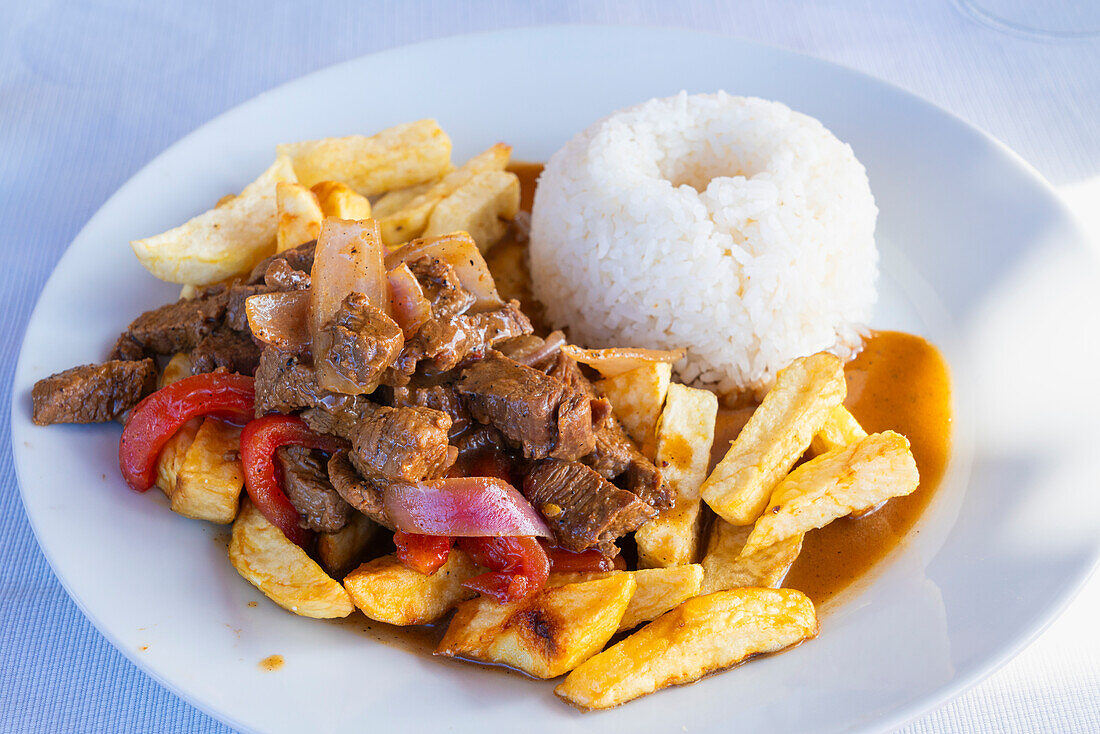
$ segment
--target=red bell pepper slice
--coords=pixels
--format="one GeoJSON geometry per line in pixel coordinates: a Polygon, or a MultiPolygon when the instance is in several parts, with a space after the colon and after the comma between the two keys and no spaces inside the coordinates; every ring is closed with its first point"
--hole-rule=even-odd
{"type": "Polygon", "coordinates": [[[240,450],[247,492],[252,502],[270,522],[281,530],[293,543],[305,547],[313,537],[311,532],[299,526],[299,513],[280,487],[276,475],[274,455],[278,448],[288,445],[295,445],[332,452],[343,448],[346,444],[338,438],[315,433],[297,416],[273,414],[249,422],[241,433],[240,450]]]}
{"type": "Polygon", "coordinates": [[[512,602],[536,593],[544,587],[549,575],[550,561],[541,544],[533,537],[479,537],[457,539],[457,545],[477,563],[492,570],[463,582],[463,586],[493,598],[502,603],[512,602]]]}
{"type": "Polygon", "coordinates": [[[156,462],[165,444],[189,419],[202,415],[215,414],[220,418],[243,423],[252,417],[254,409],[254,385],[252,377],[238,374],[208,373],[184,378],[149,395],[135,406],[123,431],[119,446],[119,462],[122,475],[129,486],[136,491],[145,492],[156,482],[156,462]]]}
{"type": "Polygon", "coordinates": [[[406,566],[423,574],[430,575],[439,569],[448,559],[451,547],[451,539],[444,536],[426,535],[396,531],[393,538],[396,548],[396,555],[406,566]]]}

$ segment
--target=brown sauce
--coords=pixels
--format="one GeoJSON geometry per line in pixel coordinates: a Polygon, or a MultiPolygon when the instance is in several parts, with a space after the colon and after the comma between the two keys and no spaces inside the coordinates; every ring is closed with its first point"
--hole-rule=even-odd
{"type": "Polygon", "coordinates": [[[269,672],[275,671],[281,669],[284,664],[284,658],[280,655],[271,655],[260,661],[259,666],[263,670],[269,672]]]}
{"type": "Polygon", "coordinates": [[[521,189],[521,200],[520,207],[523,211],[532,212],[534,196],[538,178],[544,168],[543,164],[534,162],[512,161],[506,169],[518,176],[521,189]]]}
{"type": "Polygon", "coordinates": [[[932,497],[943,476],[949,458],[952,420],[949,367],[936,347],[919,336],[898,332],[876,332],[866,341],[862,352],[845,367],[849,395],[844,403],[868,433],[893,430],[909,438],[921,479],[918,489],[906,497],[893,498],[877,511],[860,518],[842,518],[806,534],[801,553],[783,585],[803,591],[817,604],[827,601],[869,571],[908,535],[932,497]]]}

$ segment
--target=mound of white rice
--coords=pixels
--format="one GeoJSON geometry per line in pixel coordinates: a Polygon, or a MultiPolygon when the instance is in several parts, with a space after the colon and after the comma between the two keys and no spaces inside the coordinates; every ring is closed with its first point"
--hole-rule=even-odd
{"type": "Polygon", "coordinates": [[[876,297],[877,257],[874,234],[877,211],[864,168],[846,146],[815,119],[775,102],[718,93],[656,99],[614,114],[584,130],[550,158],[538,184],[532,219],[530,259],[534,290],[553,326],[568,329],[571,339],[585,346],[688,347],[688,357],[677,367],[682,380],[722,391],[765,388],[793,358],[828,349],[845,359],[858,347],[876,297]]]}

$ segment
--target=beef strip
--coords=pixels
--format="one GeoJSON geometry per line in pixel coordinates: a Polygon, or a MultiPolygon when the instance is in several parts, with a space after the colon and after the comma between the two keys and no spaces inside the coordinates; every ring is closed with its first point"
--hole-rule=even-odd
{"type": "Polygon", "coordinates": [[[391,481],[415,482],[440,476],[452,465],[457,457],[457,449],[449,445],[448,431],[452,421],[445,413],[425,407],[393,407],[369,404],[352,437],[351,463],[365,476],[378,477],[391,481]]]}
{"type": "Polygon", "coordinates": [[[281,475],[281,486],[300,516],[299,526],[318,532],[336,532],[342,529],[350,519],[352,508],[334,488],[329,479],[326,462],[321,454],[301,446],[285,446],[276,450],[275,456],[281,475]]]}
{"type": "Polygon", "coordinates": [[[225,319],[226,325],[235,330],[251,334],[246,311],[246,301],[250,296],[273,292],[272,288],[264,284],[254,285],[238,285],[231,286],[228,292],[225,319]]]}
{"type": "Polygon", "coordinates": [[[425,256],[409,264],[410,270],[419,282],[425,296],[431,304],[433,318],[446,319],[466,312],[476,301],[476,297],[462,286],[452,265],[436,258],[425,256]]]}
{"type": "Polygon", "coordinates": [[[536,464],[524,481],[523,494],[543,516],[554,534],[559,546],[571,551],[579,552],[594,547],[607,556],[615,553],[614,539],[638,528],[657,514],[655,510],[631,492],[616,487],[590,468],[580,463],[548,459],[536,464]]]}
{"type": "Polygon", "coordinates": [[[275,259],[269,264],[264,273],[264,283],[267,287],[280,292],[300,290],[308,290],[311,286],[311,277],[308,271],[294,269],[286,259],[275,259]]]}
{"type": "MultiPolygon", "coordinates": [[[[626,487],[656,509],[661,510],[671,506],[675,500],[668,485],[664,482],[658,469],[641,453],[612,412],[610,403],[604,398],[592,403],[593,423],[595,427],[595,450],[582,460],[605,478],[614,480],[624,475],[626,487]]],[[[596,392],[574,359],[559,351],[555,361],[548,373],[594,397],[596,392]]]]}
{"type": "Polygon", "coordinates": [[[542,372],[518,363],[496,352],[491,352],[489,356],[465,369],[455,389],[464,398],[471,415],[479,422],[492,425],[511,441],[522,446],[525,457],[535,459],[550,457],[574,460],[592,452],[595,447],[591,418],[591,398],[582,392],[571,388],[561,381],[542,372]]]}
{"type": "Polygon", "coordinates": [[[140,361],[148,356],[146,350],[131,336],[129,332],[125,332],[119,336],[108,358],[110,360],[135,361],[140,361]]]}
{"type": "Polygon", "coordinates": [[[236,331],[226,326],[222,326],[204,338],[191,353],[192,374],[212,372],[220,368],[232,372],[251,375],[255,371],[260,359],[261,349],[248,334],[236,331]]]}
{"type": "Polygon", "coordinates": [[[155,388],[157,370],[153,360],[148,358],[138,361],[112,360],[102,364],[79,366],[37,381],[32,390],[32,420],[39,425],[62,423],[98,423],[113,420],[136,405],[143,397],[155,388]]]}
{"type": "Polygon", "coordinates": [[[258,263],[251,272],[245,283],[253,285],[263,283],[268,269],[271,264],[278,260],[284,261],[291,269],[308,273],[312,268],[316,244],[314,239],[297,247],[272,255],[258,263]]]}
{"type": "Polygon", "coordinates": [[[458,451],[460,456],[490,449],[496,451],[504,451],[508,445],[499,431],[491,426],[475,424],[469,429],[451,440],[458,451]]]}
{"type": "Polygon", "coordinates": [[[115,356],[122,357],[125,352],[134,352],[134,344],[146,354],[168,355],[191,350],[220,325],[226,312],[228,293],[221,287],[207,290],[204,295],[191,299],[184,299],[144,313],[131,323],[123,337],[116,346],[115,356]]]}
{"type": "Polygon", "coordinates": [[[474,314],[462,314],[446,319],[433,318],[424,324],[402,352],[396,364],[397,368],[411,375],[420,361],[429,359],[431,372],[439,373],[451,370],[468,360],[481,358],[495,344],[514,337],[531,333],[533,329],[530,322],[520,309],[518,302],[513,301],[501,308],[474,314]]]}
{"type": "Polygon", "coordinates": [[[364,415],[372,413],[374,405],[367,397],[361,395],[353,396],[329,393],[319,395],[312,407],[304,411],[301,416],[309,428],[315,432],[339,436],[350,441],[354,435],[358,426],[364,419],[364,415]]]}
{"type": "Polygon", "coordinates": [[[378,308],[372,305],[364,294],[353,292],[346,297],[334,316],[323,328],[314,343],[314,357],[316,366],[325,365],[355,385],[370,392],[376,387],[381,373],[395,361],[404,343],[402,330],[391,318],[378,308]]]}
{"type": "Polygon", "coordinates": [[[297,356],[281,352],[270,347],[265,347],[262,352],[255,373],[255,415],[259,417],[273,412],[288,413],[301,408],[311,407],[318,402],[320,394],[313,368],[302,363],[297,356]]]}
{"type": "Polygon", "coordinates": [[[361,476],[352,464],[347,451],[338,451],[331,456],[328,463],[328,475],[334,489],[348,504],[377,523],[392,530],[393,526],[384,508],[382,492],[386,484],[385,480],[374,478],[367,479],[361,476]]]}
{"type": "Polygon", "coordinates": [[[462,400],[455,391],[453,384],[422,385],[412,384],[408,386],[393,388],[393,403],[394,407],[409,406],[417,406],[435,409],[447,414],[451,419],[450,435],[454,437],[464,432],[471,425],[471,418],[462,400]]]}

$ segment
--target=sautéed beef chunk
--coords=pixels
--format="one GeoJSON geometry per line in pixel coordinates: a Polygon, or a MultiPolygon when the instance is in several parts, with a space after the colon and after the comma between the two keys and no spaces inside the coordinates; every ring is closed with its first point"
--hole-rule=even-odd
{"type": "Polygon", "coordinates": [[[262,352],[255,374],[255,416],[260,417],[273,412],[290,413],[302,408],[310,407],[317,403],[320,392],[313,369],[304,363],[296,356],[267,347],[262,352]]]}
{"type": "Polygon", "coordinates": [[[641,453],[612,412],[612,407],[606,399],[595,400],[595,391],[575,360],[560,351],[548,373],[593,397],[592,410],[595,429],[595,449],[581,460],[608,480],[623,479],[625,486],[658,511],[673,506],[675,499],[670,488],[663,480],[657,467],[641,453]]]}
{"type": "Polygon", "coordinates": [[[312,240],[299,246],[270,256],[261,261],[254,267],[246,281],[246,284],[254,285],[264,283],[268,268],[278,261],[285,263],[290,269],[308,274],[312,269],[316,245],[316,241],[312,240]]]}
{"type": "Polygon", "coordinates": [[[425,296],[430,303],[433,317],[439,319],[446,319],[466,312],[476,301],[476,297],[461,285],[452,265],[436,258],[425,256],[410,264],[410,270],[418,281],[425,296]]]}
{"type": "Polygon", "coordinates": [[[322,329],[314,346],[314,356],[318,364],[326,364],[348,381],[369,391],[373,390],[383,371],[393,363],[404,343],[403,335],[399,326],[385,313],[371,304],[363,293],[351,293],[344,300],[334,316],[322,329]]]}
{"type": "Polygon", "coordinates": [[[451,418],[440,411],[422,407],[404,407],[396,408],[367,403],[361,420],[356,427],[352,440],[351,463],[366,477],[376,476],[395,482],[415,482],[442,476],[457,458],[457,449],[449,445],[448,431],[451,425],[451,418]]]}
{"type": "Polygon", "coordinates": [[[648,520],[656,516],[656,511],[633,493],[615,486],[584,464],[554,459],[547,459],[536,463],[523,482],[523,493],[542,515],[553,532],[558,545],[566,550],[578,552],[594,547],[607,556],[618,552],[614,542],[618,537],[635,530],[648,520]]]}
{"type": "Polygon", "coordinates": [[[223,325],[202,339],[191,353],[192,373],[197,374],[212,372],[218,369],[222,369],[241,374],[251,374],[255,371],[260,359],[261,349],[249,335],[223,325]]]}
{"type": "Polygon", "coordinates": [[[117,344],[111,359],[132,358],[139,348],[143,354],[166,355],[189,351],[194,348],[220,325],[226,313],[228,294],[224,287],[218,286],[193,299],[184,299],[144,313],[132,322],[117,344]]]}
{"type": "Polygon", "coordinates": [[[288,498],[300,515],[299,524],[304,528],[319,532],[337,532],[347,524],[351,516],[352,508],[334,488],[329,479],[326,463],[318,453],[302,446],[284,446],[276,450],[276,460],[280,473],[281,485],[288,498]]]}
{"type": "Polygon", "coordinates": [[[235,330],[251,334],[246,311],[246,301],[251,296],[273,292],[275,289],[263,284],[256,285],[233,285],[228,292],[225,320],[226,325],[235,330]]]}
{"type": "Polygon", "coordinates": [[[493,351],[484,359],[466,368],[457,384],[457,391],[465,400],[471,414],[480,423],[493,425],[509,440],[521,446],[526,458],[539,459],[550,457],[575,460],[589,453],[595,448],[589,396],[571,389],[564,383],[535,369],[520,364],[493,351]]]}
{"type": "Polygon", "coordinates": [[[335,453],[330,457],[327,468],[329,478],[335,490],[346,503],[378,524],[393,530],[393,525],[385,511],[383,503],[382,492],[388,481],[374,477],[368,479],[361,476],[352,464],[347,451],[342,450],[335,453]]]}
{"type": "Polygon", "coordinates": [[[39,425],[62,423],[95,423],[113,420],[132,408],[155,387],[157,369],[151,358],[138,361],[112,360],[102,364],[79,366],[37,381],[32,390],[32,420],[39,425]]]}
{"type": "Polygon", "coordinates": [[[309,272],[294,269],[285,258],[273,260],[264,271],[264,284],[268,287],[280,291],[308,290],[311,285],[311,278],[309,272]]]}
{"type": "Polygon", "coordinates": [[[449,433],[452,438],[464,433],[471,424],[471,418],[462,400],[452,384],[420,385],[411,384],[407,386],[393,388],[392,394],[394,407],[411,407],[416,406],[429,408],[443,412],[451,418],[451,426],[449,433]]]}

